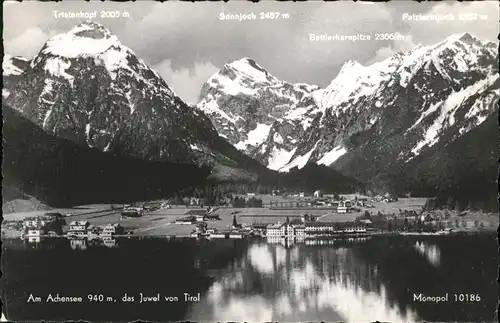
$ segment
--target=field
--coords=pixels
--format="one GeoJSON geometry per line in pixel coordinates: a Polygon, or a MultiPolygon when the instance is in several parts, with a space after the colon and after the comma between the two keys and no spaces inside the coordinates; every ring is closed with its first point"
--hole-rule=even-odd
{"type": "Polygon", "coordinates": [[[389,203],[377,202],[379,203],[374,203],[375,208],[371,208],[367,209],[373,214],[377,214],[379,211],[383,214],[394,214],[392,213],[398,214],[400,210],[407,210],[409,211],[414,210],[419,214],[422,208],[427,200],[427,198],[400,198],[398,201],[389,203]]]}

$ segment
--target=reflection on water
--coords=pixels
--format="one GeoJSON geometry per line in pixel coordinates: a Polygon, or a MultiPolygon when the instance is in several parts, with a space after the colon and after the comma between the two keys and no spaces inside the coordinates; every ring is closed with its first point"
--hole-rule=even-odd
{"type": "Polygon", "coordinates": [[[359,322],[376,320],[396,322],[419,320],[415,311],[409,308],[400,308],[388,299],[385,285],[377,277],[377,268],[358,260],[350,247],[309,247],[302,245],[297,245],[290,249],[277,245],[260,243],[251,245],[239,266],[221,275],[208,291],[202,302],[194,306],[188,318],[197,321],[287,321],[314,320],[359,322]]]}
{"type": "Polygon", "coordinates": [[[355,237],[357,238],[349,237],[351,238],[333,239],[315,239],[307,240],[306,239],[305,244],[309,246],[316,246],[333,245],[350,244],[363,243],[372,238],[370,237],[355,237]]]}
{"type": "Polygon", "coordinates": [[[71,239],[70,242],[71,249],[76,250],[86,250],[87,248],[87,241],[84,239],[71,239]]]}
{"type": "MultiPolygon", "coordinates": [[[[96,247],[103,246],[109,248],[113,248],[118,247],[117,240],[112,237],[104,237],[102,238],[93,238],[89,239],[83,238],[79,239],[77,238],[65,239],[67,238],[59,238],[59,240],[65,241],[69,241],[69,245],[72,250],[80,250],[82,251],[87,250],[88,247],[96,247]]],[[[42,237],[28,237],[24,241],[30,249],[31,248],[50,247],[49,239],[42,237]],[[44,243],[47,242],[47,244],[44,243]]]]}
{"type": "Polygon", "coordinates": [[[439,247],[433,244],[430,244],[423,241],[419,241],[415,242],[414,247],[417,251],[419,254],[423,255],[427,259],[430,264],[436,267],[439,267],[440,263],[441,253],[439,247]]]}
{"type": "Polygon", "coordinates": [[[35,236],[33,237],[31,236],[27,238],[28,243],[36,244],[34,245],[41,243],[43,239],[43,238],[39,236],[35,236]]]}
{"type": "Polygon", "coordinates": [[[271,236],[266,238],[266,241],[271,244],[279,244],[288,248],[293,246],[296,244],[305,244],[309,246],[335,245],[346,244],[350,244],[363,243],[372,238],[370,237],[352,237],[338,238],[316,239],[306,239],[303,237],[283,237],[271,236]]]}
{"type": "Polygon", "coordinates": [[[212,241],[188,239],[135,239],[131,238],[76,240],[49,238],[33,241],[16,239],[4,241],[2,259],[4,275],[0,281],[1,289],[9,300],[7,316],[14,321],[49,319],[56,321],[77,317],[90,321],[127,321],[138,318],[149,321],[182,321],[187,320],[204,322],[231,321],[261,322],[266,321],[292,322],[303,321],[340,321],[363,322],[379,320],[393,322],[436,321],[492,321],[498,298],[498,290],[494,288],[498,269],[498,245],[495,236],[481,236],[377,237],[362,241],[328,240],[312,245],[287,241],[272,244],[258,240],[220,240],[212,241]],[[201,293],[201,301],[194,303],[172,303],[142,304],[118,303],[113,307],[91,303],[70,307],[56,304],[40,306],[26,303],[27,291],[43,295],[55,291],[66,294],[85,295],[99,290],[114,292],[116,296],[144,293],[182,296],[184,292],[201,293]],[[413,298],[414,292],[432,296],[457,293],[481,294],[481,302],[431,304],[415,302],[413,298]],[[79,280],[74,277],[93,277],[89,280],[79,280]]]}

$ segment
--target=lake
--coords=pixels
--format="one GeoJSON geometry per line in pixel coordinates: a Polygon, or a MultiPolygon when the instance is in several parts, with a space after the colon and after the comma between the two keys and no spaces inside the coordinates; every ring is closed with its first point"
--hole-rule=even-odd
{"type": "Polygon", "coordinates": [[[498,295],[497,275],[498,267],[498,246],[494,233],[468,236],[375,236],[365,240],[342,241],[337,240],[315,245],[278,241],[272,244],[262,240],[223,240],[203,241],[191,239],[120,239],[101,244],[84,241],[60,239],[47,239],[38,243],[26,243],[20,240],[5,240],[3,244],[1,285],[4,312],[9,320],[52,320],[131,321],[137,319],[161,321],[191,320],[200,322],[229,321],[250,321],[254,322],[337,321],[357,322],[362,321],[494,321],[498,295]]]}

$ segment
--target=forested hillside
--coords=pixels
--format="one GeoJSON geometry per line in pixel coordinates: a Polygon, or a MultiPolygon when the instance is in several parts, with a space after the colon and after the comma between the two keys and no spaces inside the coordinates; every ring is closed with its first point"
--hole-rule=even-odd
{"type": "Polygon", "coordinates": [[[2,169],[4,178],[3,189],[16,188],[52,206],[64,206],[103,202],[109,203],[151,199],[169,195],[181,188],[204,183],[210,172],[209,168],[200,168],[193,165],[147,161],[136,158],[119,156],[79,145],[71,141],[55,137],[48,134],[7,106],[3,106],[4,121],[3,126],[3,162],[2,169]]]}

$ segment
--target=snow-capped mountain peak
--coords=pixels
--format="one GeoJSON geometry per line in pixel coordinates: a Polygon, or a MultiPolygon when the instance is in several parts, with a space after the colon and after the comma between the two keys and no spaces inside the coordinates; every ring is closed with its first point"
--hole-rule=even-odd
{"type": "MultiPolygon", "coordinates": [[[[76,26],[68,32],[57,35],[48,40],[35,59],[31,63],[31,67],[34,68],[40,64],[44,64],[45,71],[66,79],[70,84],[74,79],[67,71],[71,65],[71,60],[79,58],[87,59],[88,58],[94,59],[96,65],[105,67],[112,78],[116,77],[117,70],[134,68],[132,60],[135,56],[134,52],[120,42],[117,37],[102,25],[92,21],[87,21],[76,26]]],[[[136,59],[137,64],[145,66],[143,62],[136,59]]]]}
{"type": "Polygon", "coordinates": [[[276,161],[276,167],[282,167],[288,160],[283,157],[278,158],[277,153],[284,157],[291,153],[286,147],[297,141],[299,133],[291,131],[289,136],[283,136],[271,132],[272,124],[284,120],[293,128],[298,127],[305,130],[310,120],[303,117],[309,110],[314,110],[316,106],[311,94],[318,90],[318,86],[302,83],[292,84],[279,80],[251,58],[245,57],[225,65],[204,84],[197,107],[208,115],[216,127],[220,135],[226,138],[240,150],[249,151],[258,150],[264,155],[276,161]],[[270,151],[266,149],[268,141],[280,145],[280,151],[270,151]]]}
{"type": "MultiPolygon", "coordinates": [[[[74,58],[80,56],[95,56],[100,55],[111,49],[119,52],[123,46],[116,36],[100,24],[91,21],[87,21],[75,27],[68,32],[57,35],[48,40],[45,46],[42,48],[41,53],[53,55],[68,58],[74,58]]],[[[122,48],[126,51],[130,50],[127,48],[122,48]]]]}
{"type": "Polygon", "coordinates": [[[9,87],[8,92],[3,92],[3,97],[8,99],[8,104],[25,115],[48,132],[105,151],[119,151],[147,159],[156,159],[187,162],[198,161],[207,157],[211,152],[200,133],[208,133],[215,134],[215,130],[208,120],[200,112],[190,108],[173,92],[165,81],[130,49],[122,44],[115,35],[98,23],[87,21],[62,34],[50,38],[31,62],[20,80],[9,87]]]}
{"type": "Polygon", "coordinates": [[[114,35],[103,25],[97,22],[91,20],[87,20],[82,23],[76,26],[66,34],[72,34],[77,35],[83,37],[87,37],[99,39],[100,38],[108,38],[114,35]]]}
{"type": "Polygon", "coordinates": [[[381,82],[386,79],[381,71],[373,66],[365,66],[353,60],[348,60],[341,68],[338,74],[326,88],[322,92],[320,96],[316,95],[315,97],[318,104],[323,110],[330,107],[339,106],[362,95],[368,95],[377,90],[381,82]],[[364,88],[360,90],[359,84],[364,84],[364,88]]]}
{"type": "Polygon", "coordinates": [[[347,60],[342,66],[340,70],[339,74],[341,74],[352,71],[359,71],[363,70],[364,66],[358,62],[354,60],[347,60]]]}
{"type": "Polygon", "coordinates": [[[256,63],[253,59],[246,57],[241,59],[240,59],[228,64],[227,63],[227,67],[231,68],[237,71],[256,82],[266,83],[267,82],[279,82],[279,80],[273,76],[267,71],[262,67],[256,63]]]}
{"type": "Polygon", "coordinates": [[[464,44],[482,46],[486,43],[481,40],[481,39],[467,32],[453,34],[447,38],[444,42],[449,42],[453,43],[458,41],[464,43],[464,44]]]}
{"type": "Polygon", "coordinates": [[[206,85],[210,87],[221,91],[228,95],[236,95],[240,94],[249,95],[254,95],[261,87],[279,84],[280,81],[259,65],[251,58],[246,57],[241,59],[225,64],[221,70],[213,75],[208,81],[206,85]]]}

